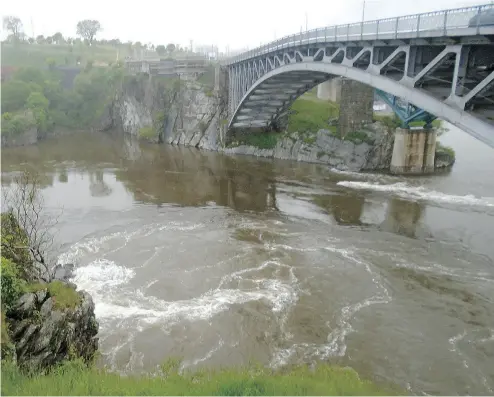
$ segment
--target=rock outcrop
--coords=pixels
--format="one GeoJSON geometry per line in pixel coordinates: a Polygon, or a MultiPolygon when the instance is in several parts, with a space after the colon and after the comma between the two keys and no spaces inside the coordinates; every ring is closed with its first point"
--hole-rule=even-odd
{"type": "MultiPolygon", "coordinates": [[[[107,119],[112,126],[119,127],[128,134],[138,135],[142,128],[152,126],[158,132],[155,141],[223,152],[227,154],[239,154],[326,164],[339,170],[368,171],[372,170],[389,171],[394,141],[394,134],[387,126],[380,122],[375,122],[362,127],[368,137],[364,142],[353,139],[341,139],[327,130],[320,130],[309,139],[302,133],[281,134],[275,147],[271,149],[262,149],[254,146],[242,145],[232,145],[227,134],[227,116],[226,111],[227,95],[225,91],[215,92],[194,82],[182,82],[177,85],[165,87],[151,78],[139,79],[135,76],[135,81],[122,90],[107,113],[107,119]],[[160,123],[154,115],[160,112],[164,115],[160,123]]],[[[436,158],[438,168],[452,163],[440,152],[436,158]]]]}
{"type": "Polygon", "coordinates": [[[25,365],[31,368],[45,368],[67,359],[80,357],[86,361],[92,360],[98,348],[98,340],[96,336],[98,331],[98,323],[95,318],[93,301],[90,295],[83,291],[76,292],[73,284],[60,281],[54,281],[64,288],[71,289],[71,294],[75,294],[78,298],[76,305],[68,307],[61,306],[56,295],[51,293],[49,287],[39,289],[35,292],[26,293],[19,299],[7,315],[10,337],[15,349],[15,357],[19,365],[25,365]]]}

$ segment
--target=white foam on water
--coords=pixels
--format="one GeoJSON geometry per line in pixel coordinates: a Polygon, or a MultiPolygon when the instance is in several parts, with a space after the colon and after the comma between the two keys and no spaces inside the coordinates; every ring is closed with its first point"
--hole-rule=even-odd
{"type": "Polygon", "coordinates": [[[408,185],[404,182],[400,182],[393,184],[380,184],[367,182],[351,181],[341,181],[336,184],[338,185],[354,189],[367,190],[371,190],[380,192],[393,193],[401,197],[449,204],[453,204],[469,206],[473,206],[494,207],[494,197],[481,197],[479,198],[472,195],[468,195],[462,196],[443,193],[428,189],[422,186],[416,187],[408,185]]]}
{"type": "Polygon", "coordinates": [[[93,292],[98,293],[109,287],[112,287],[127,283],[135,274],[134,270],[117,265],[115,262],[105,259],[97,259],[89,264],[75,269],[74,273],[73,282],[77,284],[78,288],[93,292]]]}

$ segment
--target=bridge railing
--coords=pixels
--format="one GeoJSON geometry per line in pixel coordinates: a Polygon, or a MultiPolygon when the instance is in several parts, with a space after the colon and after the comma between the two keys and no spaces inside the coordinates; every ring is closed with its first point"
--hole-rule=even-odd
{"type": "Polygon", "coordinates": [[[487,10],[494,12],[494,4],[483,5],[445,10],[378,20],[332,26],[314,29],[284,37],[226,60],[227,64],[239,62],[279,50],[298,46],[318,43],[339,42],[362,40],[377,40],[445,36],[451,34],[475,35],[479,33],[481,26],[480,15],[487,10]],[[476,19],[471,22],[476,15],[476,19]]]}

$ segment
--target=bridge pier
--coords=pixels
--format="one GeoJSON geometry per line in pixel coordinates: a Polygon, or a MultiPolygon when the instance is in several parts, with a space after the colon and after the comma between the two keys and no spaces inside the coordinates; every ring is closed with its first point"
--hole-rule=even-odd
{"type": "Polygon", "coordinates": [[[341,93],[339,117],[338,124],[338,128],[340,136],[343,137],[349,132],[358,131],[363,125],[372,123],[373,119],[373,113],[374,91],[372,87],[350,79],[342,78],[341,83],[341,93]]]}
{"type": "Polygon", "coordinates": [[[390,169],[391,173],[396,174],[424,174],[434,172],[434,165],[437,132],[433,129],[424,129],[412,130],[397,128],[395,133],[395,137],[390,169]]]}
{"type": "Polygon", "coordinates": [[[336,77],[326,81],[322,83],[317,86],[317,98],[323,100],[335,102],[339,102],[341,97],[342,77],[336,77]]]}

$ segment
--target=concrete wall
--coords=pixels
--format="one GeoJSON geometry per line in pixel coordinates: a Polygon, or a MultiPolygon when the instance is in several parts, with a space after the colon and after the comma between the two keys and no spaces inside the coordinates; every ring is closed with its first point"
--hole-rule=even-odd
{"type": "Polygon", "coordinates": [[[341,81],[341,93],[339,119],[339,130],[340,136],[344,137],[347,133],[358,130],[364,125],[367,124],[372,123],[373,113],[374,89],[370,86],[348,79],[343,78],[341,81]]]}
{"type": "Polygon", "coordinates": [[[395,133],[395,138],[390,169],[392,173],[399,174],[417,174],[430,173],[434,172],[434,165],[436,142],[436,130],[409,130],[398,128],[395,133]]]}
{"type": "Polygon", "coordinates": [[[323,100],[335,102],[339,102],[341,97],[341,93],[342,79],[341,77],[337,77],[332,79],[318,85],[317,88],[317,98],[323,100]]]}

